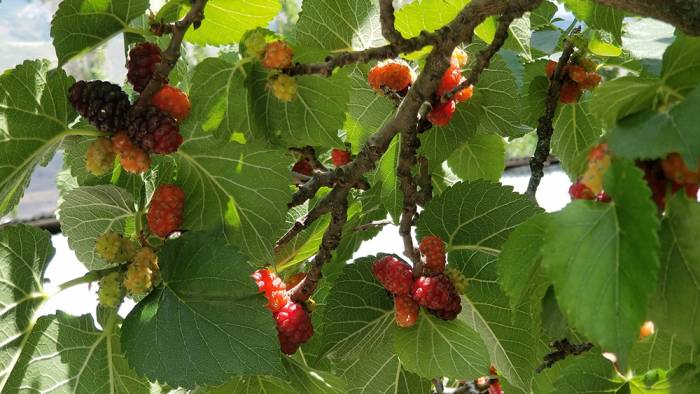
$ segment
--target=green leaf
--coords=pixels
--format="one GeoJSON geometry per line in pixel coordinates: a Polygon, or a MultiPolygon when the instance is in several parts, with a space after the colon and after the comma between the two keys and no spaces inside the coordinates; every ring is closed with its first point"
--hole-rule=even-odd
{"type": "Polygon", "coordinates": [[[249,142],[261,137],[255,119],[252,115],[252,93],[247,89],[245,75],[250,72],[250,67],[230,63],[220,58],[208,58],[198,64],[194,72],[190,97],[194,111],[192,117],[198,121],[203,132],[212,133],[226,141],[234,133],[242,133],[249,142]]]}
{"type": "MultiPolygon", "coordinates": [[[[275,255],[274,266],[276,270],[280,271],[298,264],[312,257],[317,253],[330,220],[329,215],[325,215],[318,219],[309,227],[301,232],[289,242],[285,244],[279,249],[275,251],[275,255]]],[[[291,228],[295,222],[308,213],[308,209],[311,202],[308,201],[302,205],[291,208],[288,212],[284,228],[291,228]]]]}
{"type": "Polygon", "coordinates": [[[663,84],[675,90],[676,94],[685,95],[690,93],[700,82],[700,38],[683,36],[677,38],[667,49],[664,53],[663,58],[661,77],[663,84]]]}
{"type": "Polygon", "coordinates": [[[49,261],[53,258],[55,251],[51,243],[50,234],[37,228],[24,225],[12,225],[0,229],[0,306],[0,375],[0,391],[4,392],[10,375],[17,364],[19,358],[27,345],[28,338],[36,326],[37,312],[48,298],[43,289],[43,276],[49,261]]]}
{"type": "Polygon", "coordinates": [[[112,185],[100,185],[80,187],[65,193],[58,212],[59,220],[63,234],[68,238],[68,245],[76,253],[76,257],[90,270],[101,269],[113,265],[100,258],[95,251],[95,243],[98,237],[109,230],[122,234],[126,234],[127,222],[136,216],[135,205],[133,198],[127,191],[112,185]]]}
{"type": "Polygon", "coordinates": [[[431,234],[440,236],[447,244],[449,265],[459,269],[469,280],[469,287],[463,301],[463,309],[458,318],[479,333],[488,350],[492,362],[511,384],[523,391],[529,391],[534,370],[539,363],[541,345],[538,340],[539,326],[535,314],[535,305],[523,304],[514,309],[510,308],[508,298],[500,289],[497,282],[496,259],[510,233],[527,219],[542,211],[525,196],[512,192],[512,188],[484,181],[468,183],[458,183],[444,191],[427,206],[421,215],[417,225],[418,238],[431,234]]]}
{"type": "Polygon", "coordinates": [[[372,353],[375,347],[391,337],[394,320],[393,301],[391,297],[372,275],[371,266],[376,257],[369,256],[356,260],[353,264],[345,266],[342,273],[336,281],[326,301],[323,326],[323,353],[327,353],[331,359],[340,360],[357,359],[372,353]]]}
{"type": "Polygon", "coordinates": [[[396,171],[399,162],[400,146],[400,135],[397,135],[392,141],[384,155],[380,159],[376,176],[381,185],[381,199],[384,206],[391,216],[395,224],[399,223],[403,207],[403,194],[400,188],[399,180],[396,171]]]}
{"type": "MultiPolygon", "coordinates": [[[[184,39],[196,45],[221,45],[238,43],[246,31],[261,27],[266,27],[281,10],[281,3],[277,0],[209,0],[204,11],[205,19],[197,29],[188,29],[184,39]]],[[[168,3],[159,11],[157,18],[171,21],[182,18],[190,9],[190,3],[185,0],[176,0],[168,3]]]]}
{"type": "Polygon", "coordinates": [[[486,133],[496,133],[500,135],[512,137],[522,135],[527,130],[521,126],[520,113],[520,105],[519,89],[512,71],[508,67],[504,60],[499,55],[495,55],[491,61],[489,67],[485,69],[474,89],[474,95],[467,105],[473,105],[480,108],[478,131],[486,133]]]}
{"type": "Polygon", "coordinates": [[[328,52],[339,50],[359,50],[384,44],[379,21],[379,13],[376,1],[366,0],[332,1],[319,0],[305,0],[296,27],[295,33],[300,46],[323,49],[328,52]]]}
{"type": "Polygon", "coordinates": [[[567,367],[563,369],[560,376],[555,382],[553,392],[574,394],[583,393],[616,393],[625,391],[617,391],[625,384],[616,379],[611,362],[602,357],[598,352],[591,351],[583,355],[576,357],[567,367]]]}
{"type": "MultiPolygon", "coordinates": [[[[498,267],[499,281],[502,289],[510,297],[510,305],[514,307],[526,301],[537,289],[542,287],[543,275],[541,267],[542,254],[541,249],[545,241],[545,231],[549,219],[547,215],[542,214],[534,216],[516,228],[502,247],[502,250],[498,258],[498,267]]],[[[533,302],[540,302],[536,298],[533,302]]]]}
{"type": "Polygon", "coordinates": [[[504,45],[504,49],[509,49],[519,53],[525,60],[531,60],[532,56],[530,46],[532,32],[529,15],[526,15],[522,17],[514,20],[509,27],[509,34],[504,45]]]}
{"type": "Polygon", "coordinates": [[[7,214],[19,202],[29,182],[31,174],[36,166],[49,160],[67,132],[68,126],[77,115],[67,102],[67,90],[74,80],[61,70],[49,70],[49,61],[27,61],[13,69],[0,74],[0,216],[7,214]]]}
{"type": "Polygon", "coordinates": [[[298,391],[293,388],[288,381],[272,376],[252,376],[238,378],[219,386],[209,387],[205,390],[196,390],[195,394],[255,394],[264,393],[287,394],[298,394],[298,391]]]}
{"type": "Polygon", "coordinates": [[[624,13],[621,11],[609,6],[599,4],[591,0],[562,0],[566,6],[574,15],[578,19],[583,21],[592,28],[605,30],[612,34],[617,44],[621,44],[621,36],[622,24],[624,13]]]}
{"type": "Polygon", "coordinates": [[[606,57],[616,57],[622,55],[622,48],[614,43],[614,39],[610,33],[602,30],[595,30],[593,35],[588,42],[588,48],[591,52],[593,54],[606,57]]]}
{"type": "Polygon", "coordinates": [[[642,172],[631,162],[615,160],[605,176],[604,187],[613,200],[610,204],[578,200],[570,204],[561,211],[552,215],[543,249],[543,262],[555,287],[555,293],[560,306],[572,326],[605,350],[616,353],[622,365],[626,364],[627,352],[637,336],[639,328],[646,317],[647,303],[657,276],[659,265],[658,257],[659,247],[657,233],[659,226],[656,208],[651,199],[651,194],[642,177],[642,172]]]}
{"type": "Polygon", "coordinates": [[[685,394],[697,393],[700,389],[700,373],[695,365],[691,364],[684,364],[668,371],[660,370],[652,370],[642,375],[637,376],[629,382],[630,388],[633,393],[646,394],[664,392],[662,393],[685,394]]]}
{"type": "Polygon", "coordinates": [[[700,158],[700,130],[697,126],[700,121],[700,112],[696,111],[700,103],[700,86],[692,91],[683,101],[673,107],[667,112],[643,111],[630,116],[620,121],[610,135],[609,146],[616,155],[629,159],[646,158],[664,158],[668,153],[676,152],[680,153],[686,163],[697,163],[700,158]]]}
{"type": "Polygon", "coordinates": [[[226,233],[228,240],[257,262],[270,262],[273,257],[272,248],[276,239],[282,233],[287,209],[286,205],[291,198],[289,162],[281,151],[262,148],[258,145],[230,143],[224,143],[213,137],[188,139],[174,156],[178,166],[178,178],[176,183],[182,187],[186,194],[186,200],[183,226],[188,229],[222,229],[226,233]]]}
{"type": "Polygon", "coordinates": [[[655,78],[650,78],[630,76],[626,76],[621,78],[606,82],[594,90],[593,94],[589,107],[591,112],[608,128],[612,128],[618,120],[636,112],[652,109],[657,92],[660,86],[660,81],[655,78]]]}
{"type": "MultiPolygon", "coordinates": [[[[539,119],[544,114],[545,110],[549,86],[549,82],[548,78],[542,75],[538,75],[524,85],[523,92],[523,104],[521,114],[524,123],[532,127],[536,127],[539,119]]],[[[526,73],[530,70],[535,69],[544,70],[539,65],[543,65],[541,62],[533,63],[531,67],[526,66],[526,73]]]]}
{"type": "Polygon", "coordinates": [[[557,5],[549,1],[543,1],[537,8],[530,13],[530,20],[531,26],[533,30],[537,30],[551,26],[551,21],[558,9],[557,5]]]}
{"type": "Polygon", "coordinates": [[[248,259],[233,248],[225,245],[223,239],[207,232],[190,232],[175,240],[168,241],[158,255],[163,285],[153,291],[131,311],[124,321],[122,341],[129,363],[135,370],[151,379],[175,386],[192,387],[198,384],[219,384],[236,375],[264,375],[284,376],[280,359],[279,346],[272,316],[264,306],[264,298],[257,294],[257,287],[250,277],[248,259]]]}
{"type": "Polygon", "coordinates": [[[694,362],[698,358],[697,350],[692,346],[682,342],[674,335],[662,329],[657,329],[654,334],[642,340],[637,341],[632,348],[630,352],[630,368],[640,371],[644,371],[656,368],[670,369],[683,363],[694,362]]]}
{"type": "Polygon", "coordinates": [[[406,38],[417,36],[424,30],[430,32],[438,29],[455,18],[458,14],[470,0],[423,0],[415,1],[402,7],[395,13],[396,19],[395,25],[397,30],[406,38]],[[430,15],[427,19],[426,15],[430,15]]]}
{"type": "Polygon", "coordinates": [[[588,100],[585,99],[573,104],[559,105],[553,123],[554,132],[552,138],[552,151],[560,160],[565,171],[571,175],[579,175],[585,170],[587,159],[587,154],[590,147],[599,137],[602,133],[602,129],[597,119],[589,114],[588,109],[588,100]]]}
{"type": "Polygon", "coordinates": [[[422,310],[416,326],[405,328],[394,327],[394,348],[403,365],[409,370],[425,378],[429,378],[437,376],[449,376],[456,379],[466,379],[483,374],[489,362],[488,352],[478,333],[460,320],[443,321],[422,310]]]}
{"type": "Polygon", "coordinates": [[[371,352],[359,358],[340,365],[338,369],[342,370],[342,375],[346,381],[349,394],[397,393],[416,394],[422,394],[430,391],[431,384],[429,380],[422,378],[406,370],[394,349],[392,341],[388,340],[381,344],[375,345],[371,352]]]}
{"type": "Polygon", "coordinates": [[[468,103],[457,105],[457,109],[452,119],[448,125],[443,127],[433,127],[418,136],[421,142],[418,153],[427,157],[430,163],[437,165],[445,160],[460,146],[474,136],[479,123],[481,109],[476,105],[468,103]]]}
{"type": "Polygon", "coordinates": [[[348,106],[351,81],[347,70],[341,70],[326,78],[319,76],[301,76],[295,77],[297,84],[297,95],[293,101],[288,103],[282,102],[273,96],[266,88],[268,72],[257,66],[250,77],[254,80],[253,104],[256,116],[261,123],[260,127],[273,135],[278,135],[283,140],[294,146],[306,145],[319,146],[317,145],[343,147],[337,131],[342,128],[348,106]]]}
{"type": "Polygon", "coordinates": [[[661,329],[677,335],[678,339],[690,344],[700,344],[700,326],[697,321],[700,317],[700,312],[696,306],[700,296],[700,245],[697,241],[698,235],[697,225],[700,221],[700,204],[696,201],[688,199],[683,193],[679,193],[669,201],[666,216],[662,222],[661,233],[661,268],[659,276],[660,281],[651,311],[651,318],[661,329]]]}
{"type": "Polygon", "coordinates": [[[63,0],[59,5],[51,23],[51,34],[59,63],[59,65],[64,65],[70,58],[99,45],[128,26],[131,20],[145,13],[149,5],[148,0],[63,0]]]}
{"type": "Polygon", "coordinates": [[[129,367],[122,353],[119,338],[119,330],[115,325],[116,314],[112,318],[102,332],[96,328],[91,315],[76,317],[58,311],[56,315],[44,316],[38,319],[36,325],[27,339],[26,344],[7,383],[8,392],[22,392],[29,389],[41,392],[108,393],[150,393],[150,383],[136,375],[129,367]]]}
{"type": "Polygon", "coordinates": [[[471,181],[479,179],[494,181],[498,181],[505,167],[505,145],[502,137],[494,134],[477,134],[462,145],[448,158],[447,162],[452,171],[462,179],[467,181],[471,181]]]}

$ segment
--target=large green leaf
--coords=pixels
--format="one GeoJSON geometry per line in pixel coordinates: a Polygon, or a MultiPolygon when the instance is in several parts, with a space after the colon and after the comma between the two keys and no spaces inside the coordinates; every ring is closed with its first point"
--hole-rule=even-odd
{"type": "Polygon", "coordinates": [[[617,120],[639,111],[653,109],[654,102],[660,82],[657,78],[626,76],[621,78],[606,82],[596,89],[593,93],[589,108],[603,124],[610,128],[614,126],[617,120]]]}
{"type": "Polygon", "coordinates": [[[250,68],[231,63],[221,58],[208,58],[197,65],[194,73],[190,95],[194,111],[192,115],[200,124],[202,131],[212,133],[226,140],[234,133],[242,133],[249,142],[260,137],[255,119],[252,115],[252,94],[245,84],[245,77],[250,68]]]}
{"type": "Polygon", "coordinates": [[[538,320],[533,318],[536,309],[534,305],[525,303],[511,309],[508,298],[499,288],[496,271],[497,257],[501,252],[503,244],[513,230],[530,217],[542,211],[532,201],[522,195],[513,193],[511,188],[484,181],[458,183],[448,188],[428,205],[418,221],[417,231],[419,239],[428,234],[439,235],[447,244],[449,264],[462,272],[469,280],[468,292],[463,298],[463,310],[458,318],[479,333],[486,346],[492,362],[510,383],[522,391],[530,390],[532,376],[542,354],[538,336],[539,331],[538,320]]]}
{"type": "MultiPolygon", "coordinates": [[[[209,0],[206,5],[204,13],[205,19],[199,28],[195,29],[190,28],[185,36],[185,40],[198,45],[221,45],[238,43],[246,31],[261,27],[267,27],[271,20],[280,12],[281,6],[279,0],[209,0]]],[[[158,18],[172,21],[183,17],[190,9],[190,3],[185,0],[176,0],[168,3],[159,11],[158,18]]]]}
{"type": "Polygon", "coordinates": [[[651,194],[642,177],[642,173],[632,162],[616,160],[606,174],[604,184],[606,192],[613,198],[611,203],[602,203],[577,200],[551,217],[543,249],[543,262],[554,284],[558,302],[570,323],[584,335],[607,351],[615,352],[624,366],[629,348],[637,336],[639,328],[646,317],[647,303],[657,276],[659,265],[658,257],[659,245],[657,234],[659,226],[656,208],[651,199],[651,194]]]}
{"type": "Polygon", "coordinates": [[[50,233],[25,225],[14,225],[0,229],[0,391],[4,392],[10,375],[16,365],[21,354],[27,346],[28,337],[35,328],[38,310],[48,298],[43,289],[43,277],[47,266],[54,254],[55,250],[51,244],[50,233]]]}
{"type": "MultiPolygon", "coordinates": [[[[498,259],[498,267],[499,281],[503,291],[510,297],[510,305],[514,307],[527,300],[532,293],[543,284],[542,278],[543,274],[541,268],[541,249],[545,239],[545,231],[549,218],[545,214],[534,216],[514,230],[504,244],[498,259]]],[[[540,302],[538,298],[533,302],[540,302]]]]}
{"type": "Polygon", "coordinates": [[[129,367],[122,353],[119,338],[119,329],[115,326],[116,314],[107,321],[103,331],[97,330],[90,314],[79,317],[71,316],[59,311],[56,315],[44,316],[38,319],[34,328],[28,338],[25,346],[7,383],[8,392],[23,392],[30,389],[39,392],[108,393],[150,393],[150,383],[137,375],[129,367]]]}
{"type": "Polygon", "coordinates": [[[674,94],[686,95],[700,83],[700,38],[684,36],[676,38],[675,42],[668,47],[663,56],[661,78],[664,85],[674,90],[674,94]]]}
{"type": "Polygon", "coordinates": [[[630,368],[639,371],[644,371],[657,368],[669,369],[675,366],[690,362],[696,362],[698,355],[698,351],[695,347],[682,342],[676,336],[662,329],[657,329],[655,333],[648,337],[635,343],[630,352],[629,360],[630,368]]]}
{"type": "Polygon", "coordinates": [[[460,146],[456,151],[452,153],[447,162],[450,168],[457,175],[463,180],[470,181],[481,179],[493,181],[499,180],[505,167],[505,147],[503,138],[495,134],[477,134],[472,137],[465,143],[460,146]]]}
{"type": "Polygon", "coordinates": [[[31,174],[36,165],[48,161],[64,136],[68,134],[68,124],[75,120],[76,114],[67,102],[67,90],[74,80],[61,70],[49,71],[49,61],[28,61],[0,75],[0,217],[13,209],[22,196],[29,182],[31,174]]]}
{"type": "Polygon", "coordinates": [[[604,358],[598,353],[592,351],[572,360],[572,362],[563,369],[561,374],[555,382],[553,392],[562,393],[578,394],[587,393],[617,393],[620,388],[624,385],[624,382],[620,382],[615,379],[612,363],[604,358]]]}
{"type": "Polygon", "coordinates": [[[630,116],[620,121],[610,135],[609,142],[610,148],[615,154],[629,159],[644,158],[662,158],[673,152],[677,152],[682,155],[686,163],[697,163],[700,158],[700,128],[697,127],[700,122],[700,113],[697,109],[700,104],[700,87],[697,87],[681,102],[666,112],[643,111],[630,116]]]}
{"type": "Polygon", "coordinates": [[[338,130],[342,128],[348,106],[351,83],[347,70],[341,70],[326,78],[319,76],[300,76],[295,78],[297,82],[297,95],[292,102],[286,103],[277,99],[266,88],[268,73],[257,66],[250,77],[254,80],[253,102],[256,116],[261,122],[260,126],[272,135],[276,135],[293,146],[305,145],[342,146],[341,140],[338,136],[338,130]]]}
{"type": "Polygon", "coordinates": [[[409,328],[400,328],[396,326],[394,330],[394,343],[395,351],[404,366],[409,370],[425,378],[429,378],[437,376],[449,376],[456,379],[467,379],[483,374],[489,362],[489,355],[478,333],[464,322],[460,320],[443,321],[422,310],[417,324],[409,328]],[[424,349],[430,349],[427,353],[424,349]]]}
{"type": "Polygon", "coordinates": [[[59,63],[63,64],[71,58],[102,43],[115,34],[126,28],[131,20],[145,13],[149,5],[148,0],[64,0],[60,4],[51,24],[51,34],[59,63]]]}
{"type": "Polygon", "coordinates": [[[396,13],[396,20],[395,24],[398,31],[402,33],[404,37],[409,37],[418,36],[423,30],[428,31],[433,31],[438,29],[456,17],[457,15],[470,0],[422,0],[415,1],[399,9],[396,13]]]}
{"type": "Polygon", "coordinates": [[[420,143],[419,154],[426,156],[431,164],[436,166],[444,161],[458,148],[469,140],[476,132],[481,115],[479,106],[471,103],[457,104],[457,109],[452,119],[448,125],[443,127],[434,127],[419,135],[420,143]]]}
{"type": "Polygon", "coordinates": [[[400,135],[397,135],[392,141],[389,147],[385,153],[380,159],[376,175],[377,179],[381,186],[381,199],[385,209],[389,212],[394,223],[398,225],[403,207],[403,194],[400,188],[399,180],[396,171],[398,165],[400,152],[400,135]]]}
{"type": "Polygon", "coordinates": [[[339,50],[358,50],[381,45],[383,41],[379,20],[379,13],[376,1],[368,0],[351,0],[347,1],[335,0],[305,0],[297,24],[295,33],[301,47],[322,49],[329,52],[339,50]]]}
{"type": "Polygon", "coordinates": [[[250,278],[249,260],[235,249],[224,244],[224,239],[205,232],[190,232],[178,239],[168,242],[158,255],[163,285],[153,291],[131,311],[124,321],[122,343],[130,365],[138,372],[148,377],[175,386],[192,387],[198,384],[220,384],[237,375],[284,375],[272,316],[264,306],[264,298],[258,295],[256,285],[250,278]]]}
{"type": "Polygon", "coordinates": [[[384,342],[373,347],[372,351],[360,358],[341,364],[339,368],[347,383],[348,394],[357,394],[390,393],[421,394],[429,392],[431,385],[430,381],[407,371],[402,365],[404,359],[400,360],[389,337],[384,342]]]}
{"type": "Polygon", "coordinates": [[[327,352],[331,358],[339,360],[357,359],[371,353],[375,347],[391,337],[394,324],[393,299],[372,275],[371,266],[376,257],[369,256],[356,260],[353,264],[345,266],[342,273],[336,281],[326,301],[323,326],[323,353],[327,352]]]}
{"type": "Polygon", "coordinates": [[[552,138],[552,152],[560,159],[562,166],[569,175],[580,175],[585,169],[588,150],[601,134],[602,130],[597,119],[588,113],[588,100],[583,100],[573,104],[559,105],[553,122],[554,132],[552,138]]]}
{"type": "Polygon", "coordinates": [[[592,0],[563,0],[564,4],[571,10],[576,18],[583,21],[592,28],[605,30],[609,32],[614,36],[616,43],[621,43],[621,36],[622,24],[624,13],[612,7],[596,3],[592,0]]]}
{"type": "Polygon", "coordinates": [[[200,137],[187,140],[174,156],[178,165],[177,184],[181,186],[186,194],[183,226],[188,229],[221,229],[226,232],[228,240],[257,261],[269,263],[273,257],[272,248],[276,239],[282,232],[291,191],[289,186],[291,182],[288,159],[278,150],[265,149],[257,145],[222,142],[214,137],[200,137]]]}
{"type": "Polygon", "coordinates": [[[700,245],[697,241],[699,236],[697,227],[700,222],[700,204],[696,201],[686,198],[681,192],[669,201],[667,209],[667,214],[662,223],[661,232],[661,270],[659,275],[660,281],[653,304],[651,317],[659,327],[671,333],[676,334],[681,341],[695,345],[700,344],[700,310],[696,307],[700,301],[700,245]]]}
{"type": "Polygon", "coordinates": [[[474,95],[468,104],[480,107],[478,131],[489,133],[496,133],[500,135],[512,137],[522,135],[528,130],[521,125],[520,112],[520,100],[518,86],[512,71],[499,55],[495,55],[488,66],[480,76],[479,80],[474,89],[474,95]]]}
{"type": "Polygon", "coordinates": [[[65,193],[58,212],[59,220],[63,234],[67,236],[69,246],[76,254],[77,259],[91,270],[104,268],[111,265],[99,257],[95,251],[95,242],[103,233],[110,230],[124,235],[129,220],[134,220],[136,207],[132,197],[126,190],[110,185],[80,187],[65,193]]]}

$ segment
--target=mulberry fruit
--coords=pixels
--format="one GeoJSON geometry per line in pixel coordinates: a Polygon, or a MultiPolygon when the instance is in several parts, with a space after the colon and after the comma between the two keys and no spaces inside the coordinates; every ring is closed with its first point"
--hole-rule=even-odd
{"type": "Polygon", "coordinates": [[[576,182],[571,185],[568,191],[571,199],[574,200],[584,199],[585,200],[595,200],[596,196],[586,185],[580,182],[576,182]]]}
{"type": "Polygon", "coordinates": [[[314,332],[310,316],[307,311],[303,308],[301,304],[294,302],[288,302],[275,316],[278,333],[278,337],[280,342],[282,352],[289,355],[294,354],[301,345],[306,342],[312,337],[314,332]]]}
{"type": "Polygon", "coordinates": [[[419,248],[420,252],[425,256],[425,262],[424,266],[431,272],[437,273],[441,273],[445,270],[446,259],[444,243],[440,237],[432,235],[423,238],[420,243],[419,248]]]}
{"type": "Polygon", "coordinates": [[[121,272],[112,272],[102,277],[99,281],[98,296],[98,300],[101,305],[111,308],[116,308],[121,304],[124,294],[124,290],[122,284],[122,280],[123,280],[121,272]]]}
{"type": "Polygon", "coordinates": [[[293,167],[292,166],[292,171],[303,175],[310,176],[313,174],[313,168],[311,164],[308,160],[304,159],[302,159],[295,163],[293,167]]]}
{"type": "Polygon", "coordinates": [[[151,99],[151,104],[162,110],[170,115],[179,122],[182,122],[189,115],[191,108],[191,104],[187,95],[180,89],[165,84],[161,89],[154,94],[151,99]]]}
{"type": "Polygon", "coordinates": [[[427,116],[428,121],[437,126],[446,126],[449,122],[453,116],[456,110],[456,106],[455,101],[451,100],[450,101],[437,105],[427,116]]]}
{"type": "Polygon", "coordinates": [[[139,249],[128,267],[124,281],[124,286],[131,294],[136,296],[145,295],[159,279],[159,268],[157,258],[153,250],[147,247],[139,249]]]}
{"type": "Polygon", "coordinates": [[[68,97],[71,104],[79,114],[100,130],[109,133],[114,133],[125,128],[127,120],[127,115],[131,107],[128,96],[122,90],[119,86],[105,81],[96,80],[88,82],[84,81],[78,81],[70,87],[68,97]]]}
{"type": "Polygon", "coordinates": [[[420,306],[410,296],[404,295],[394,295],[395,317],[395,322],[400,327],[410,327],[416,324],[419,314],[420,306]]]}
{"type": "Polygon", "coordinates": [[[296,97],[297,91],[297,87],[296,80],[292,77],[288,75],[284,74],[280,74],[271,78],[268,84],[268,89],[270,89],[275,97],[281,101],[286,102],[290,102],[296,97]]]}
{"type": "Polygon", "coordinates": [[[422,276],[416,279],[413,288],[412,293],[413,299],[421,305],[429,309],[434,309],[438,310],[446,308],[451,299],[452,293],[456,293],[456,291],[448,278],[444,274],[439,274],[434,276],[422,276]]]}
{"type": "Polygon", "coordinates": [[[370,69],[368,76],[368,81],[371,87],[378,93],[383,93],[385,89],[395,92],[405,92],[414,81],[416,77],[414,72],[406,62],[402,60],[387,60],[379,63],[370,69]]]}
{"type": "Polygon", "coordinates": [[[340,167],[350,162],[351,158],[351,153],[346,150],[335,149],[334,147],[331,152],[331,158],[333,163],[335,167],[340,167]]]}
{"type": "Polygon", "coordinates": [[[134,107],[129,113],[127,134],[132,141],[147,153],[166,154],[175,152],[182,143],[183,139],[179,132],[179,127],[175,119],[167,113],[154,106],[150,105],[145,108],[134,107]]]}
{"type": "Polygon", "coordinates": [[[135,254],[136,250],[133,242],[112,231],[108,231],[97,238],[95,245],[95,250],[98,255],[99,256],[106,261],[114,263],[128,260],[135,254]]]}
{"type": "Polygon", "coordinates": [[[182,223],[185,198],[184,192],[177,186],[169,184],[163,184],[158,187],[154,193],[150,203],[147,215],[147,219],[149,227],[154,234],[164,239],[173,232],[177,230],[182,223]]]}
{"type": "Polygon", "coordinates": [[[413,282],[413,276],[411,268],[408,264],[392,256],[386,256],[375,261],[372,267],[373,274],[386,290],[392,293],[402,295],[409,295],[413,282]]]}
{"type": "Polygon", "coordinates": [[[111,171],[113,167],[116,155],[113,149],[111,141],[105,138],[99,138],[92,142],[88,148],[86,155],[86,167],[90,173],[96,176],[101,176],[111,171]]]}
{"type": "Polygon", "coordinates": [[[429,309],[429,312],[441,319],[446,321],[453,320],[458,316],[462,309],[461,303],[461,299],[458,292],[453,288],[449,293],[449,298],[446,306],[441,309],[429,309]]]}
{"type": "Polygon", "coordinates": [[[132,173],[140,173],[144,172],[150,168],[151,161],[147,153],[137,146],[133,144],[125,132],[118,132],[112,139],[112,148],[119,154],[120,162],[125,171],[132,173]]]}
{"type": "Polygon", "coordinates": [[[156,45],[149,42],[145,42],[137,45],[129,51],[127,65],[127,79],[132,84],[135,91],[142,92],[151,79],[156,67],[161,60],[161,49],[156,45]]]}
{"type": "Polygon", "coordinates": [[[266,42],[264,34],[258,31],[256,31],[249,34],[245,39],[243,43],[247,54],[257,59],[261,59],[265,52],[266,42]]]}
{"type": "Polygon", "coordinates": [[[292,63],[293,52],[291,47],[289,47],[284,41],[275,41],[265,45],[265,52],[262,61],[263,68],[272,69],[284,69],[290,67],[292,63]]]}

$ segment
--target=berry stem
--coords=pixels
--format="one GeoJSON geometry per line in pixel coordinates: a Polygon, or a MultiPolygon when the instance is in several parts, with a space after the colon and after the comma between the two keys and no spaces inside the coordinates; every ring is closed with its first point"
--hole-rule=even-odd
{"type": "Polygon", "coordinates": [[[110,135],[108,133],[97,130],[79,129],[68,129],[63,132],[66,136],[71,135],[79,136],[100,137],[106,137],[110,135]]]}
{"type": "Polygon", "coordinates": [[[78,285],[97,281],[104,276],[110,273],[120,270],[122,266],[116,265],[116,266],[100,270],[90,271],[80,277],[75,278],[62,283],[58,285],[54,291],[49,293],[47,297],[51,297],[67,289],[78,285]]]}
{"type": "Polygon", "coordinates": [[[157,92],[165,83],[169,74],[176,64],[180,56],[180,50],[185,34],[190,26],[194,25],[195,30],[204,19],[204,9],[208,0],[193,0],[189,11],[183,18],[172,25],[172,30],[171,39],[167,48],[162,54],[162,60],[157,66],[150,81],[139,97],[136,105],[140,107],[146,107],[150,102],[151,96],[157,92]]]}
{"type": "MultiPolygon", "coordinates": [[[[533,156],[530,160],[531,175],[526,193],[530,199],[535,200],[536,191],[544,174],[544,164],[549,156],[552,136],[553,132],[553,120],[559,100],[559,95],[563,80],[564,74],[564,66],[568,63],[570,58],[574,51],[574,42],[570,38],[565,41],[563,50],[551,79],[547,97],[545,112],[538,120],[536,149],[533,156]]],[[[576,27],[571,32],[571,36],[580,33],[580,27],[576,27]]]]}

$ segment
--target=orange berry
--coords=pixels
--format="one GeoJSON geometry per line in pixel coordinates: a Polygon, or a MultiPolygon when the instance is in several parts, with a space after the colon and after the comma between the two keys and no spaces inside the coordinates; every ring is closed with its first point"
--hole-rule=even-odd
{"type": "Polygon", "coordinates": [[[381,93],[386,89],[396,92],[403,92],[412,84],[415,79],[415,74],[408,64],[404,61],[400,59],[396,60],[390,59],[379,63],[370,69],[368,76],[368,81],[370,85],[376,92],[381,93]]]}
{"type": "Polygon", "coordinates": [[[140,173],[144,172],[150,168],[151,163],[149,155],[144,150],[133,144],[125,132],[119,132],[112,137],[112,148],[119,154],[120,162],[125,171],[132,173],[140,173]]]}
{"type": "Polygon", "coordinates": [[[154,94],[151,99],[151,103],[163,111],[168,113],[179,122],[181,122],[190,114],[191,106],[188,96],[184,92],[177,88],[165,84],[161,89],[154,94]]]}
{"type": "Polygon", "coordinates": [[[267,44],[265,47],[265,52],[262,61],[263,68],[271,69],[282,69],[290,67],[292,63],[293,52],[291,47],[284,42],[279,40],[267,44]]]}
{"type": "Polygon", "coordinates": [[[639,339],[643,339],[655,333],[655,326],[653,322],[651,321],[645,321],[641,327],[639,333],[639,339]]]}
{"type": "Polygon", "coordinates": [[[444,126],[448,124],[454,114],[456,110],[456,106],[455,101],[451,100],[450,101],[437,105],[427,116],[428,121],[437,126],[444,126]]]}
{"type": "Polygon", "coordinates": [[[394,295],[395,315],[395,322],[400,327],[410,327],[416,324],[419,314],[420,306],[409,295],[394,295]]]}
{"type": "Polygon", "coordinates": [[[552,78],[556,69],[557,63],[557,62],[553,60],[549,60],[545,67],[545,74],[546,74],[548,78],[552,78]]]}
{"type": "Polygon", "coordinates": [[[581,89],[579,87],[575,82],[567,81],[562,84],[560,91],[560,102],[565,104],[569,104],[577,102],[581,93],[581,89]]]}
{"type": "Polygon", "coordinates": [[[585,78],[582,83],[581,81],[580,87],[585,90],[592,90],[599,85],[602,79],[600,75],[594,72],[587,72],[585,78]]]}
{"type": "Polygon", "coordinates": [[[570,79],[577,83],[581,83],[587,78],[587,74],[584,68],[580,66],[576,65],[569,65],[567,71],[570,79]]]}

